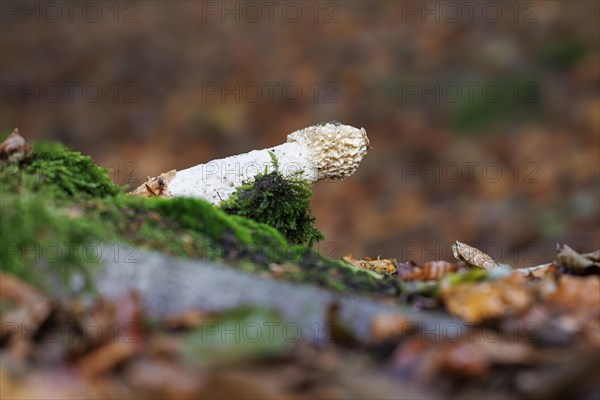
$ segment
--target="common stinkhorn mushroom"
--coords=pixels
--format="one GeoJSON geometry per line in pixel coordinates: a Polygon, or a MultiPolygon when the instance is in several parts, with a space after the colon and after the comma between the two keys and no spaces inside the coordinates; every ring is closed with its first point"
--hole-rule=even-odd
{"type": "Polygon", "coordinates": [[[287,136],[287,142],[281,145],[212,161],[179,171],[173,170],[148,180],[132,193],[144,196],[184,196],[201,198],[215,205],[229,198],[243,183],[252,181],[256,175],[272,165],[272,156],[276,157],[279,168],[284,177],[290,177],[298,173],[311,184],[323,179],[343,179],[353,174],[369,148],[369,140],[364,128],[358,128],[334,122],[315,125],[295,131],[287,136]]]}

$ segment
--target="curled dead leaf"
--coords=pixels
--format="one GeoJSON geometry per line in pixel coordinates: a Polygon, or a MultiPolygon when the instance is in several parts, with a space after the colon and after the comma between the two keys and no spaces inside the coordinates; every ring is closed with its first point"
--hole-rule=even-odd
{"type": "Polygon", "coordinates": [[[165,173],[160,174],[158,177],[148,177],[146,181],[140,186],[133,191],[128,194],[139,195],[143,197],[153,197],[157,196],[166,197],[171,197],[168,187],[169,182],[175,177],[177,170],[173,169],[165,173]]]}
{"type": "Polygon", "coordinates": [[[558,248],[558,253],[555,262],[569,272],[577,274],[596,274],[600,273],[600,262],[598,259],[600,256],[600,250],[591,253],[583,254],[578,253],[566,244],[558,248]]]}
{"type": "Polygon", "coordinates": [[[583,256],[591,260],[598,262],[600,262],[600,249],[597,250],[592,252],[591,252],[583,254],[583,256]]]}
{"type": "Polygon", "coordinates": [[[465,262],[468,266],[473,267],[488,269],[497,266],[497,264],[490,256],[483,252],[462,242],[456,241],[452,246],[453,255],[457,260],[465,262]]]}
{"type": "Polygon", "coordinates": [[[13,132],[0,144],[0,161],[13,162],[17,162],[22,160],[28,157],[32,154],[32,148],[26,144],[25,140],[19,133],[18,128],[15,128],[13,132]]]}
{"type": "Polygon", "coordinates": [[[389,259],[373,259],[369,257],[366,257],[362,260],[357,260],[351,255],[353,254],[349,254],[342,258],[346,262],[358,268],[367,270],[381,274],[391,275],[396,273],[396,266],[394,261],[389,259]]]}
{"type": "Polygon", "coordinates": [[[543,278],[546,276],[551,275],[555,273],[557,268],[553,263],[548,263],[541,265],[532,267],[520,268],[514,270],[520,272],[527,276],[534,278],[543,278]]]}

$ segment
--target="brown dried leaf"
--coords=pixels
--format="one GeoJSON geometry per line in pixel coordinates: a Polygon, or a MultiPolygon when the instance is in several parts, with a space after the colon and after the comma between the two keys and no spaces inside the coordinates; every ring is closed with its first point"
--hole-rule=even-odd
{"type": "Polygon", "coordinates": [[[18,128],[14,128],[16,129],[0,144],[0,160],[10,162],[15,162],[20,161],[26,158],[32,154],[32,150],[30,146],[27,145],[25,140],[19,133],[18,128]]]}
{"type": "Polygon", "coordinates": [[[595,251],[583,254],[582,255],[587,258],[593,261],[600,262],[600,249],[595,251]]]}
{"type": "Polygon", "coordinates": [[[550,263],[532,267],[520,268],[514,270],[518,271],[526,276],[536,278],[540,278],[540,279],[555,273],[557,268],[555,264],[550,263]]]}
{"type": "Polygon", "coordinates": [[[28,284],[10,275],[0,274],[0,300],[9,305],[8,309],[1,314],[1,325],[7,329],[0,330],[0,338],[11,333],[17,334],[22,329],[29,331],[36,330],[42,322],[46,320],[51,310],[51,304],[47,297],[28,284]],[[16,330],[10,329],[14,326],[16,330]]]}
{"type": "Polygon", "coordinates": [[[598,251],[584,255],[580,254],[567,245],[565,243],[559,250],[555,262],[559,265],[563,267],[568,271],[578,274],[600,273],[600,262],[597,261],[600,251],[598,251]]]}
{"type": "Polygon", "coordinates": [[[362,261],[356,260],[350,252],[349,254],[343,257],[342,260],[358,268],[362,268],[365,269],[365,266],[366,262],[362,261]]]}
{"type": "Polygon", "coordinates": [[[147,181],[133,191],[128,194],[139,195],[143,197],[152,197],[156,196],[169,197],[171,196],[168,187],[169,182],[175,177],[177,170],[173,169],[165,173],[160,174],[158,177],[148,177],[147,181]]]}
{"type": "Polygon", "coordinates": [[[497,266],[497,263],[488,255],[475,248],[463,243],[456,241],[452,246],[452,250],[454,255],[457,260],[465,262],[468,266],[481,268],[488,269],[497,266]]]}
{"type": "Polygon", "coordinates": [[[367,270],[382,274],[386,274],[390,275],[396,273],[396,267],[394,261],[389,259],[379,259],[374,260],[366,256],[363,260],[357,260],[351,255],[353,254],[349,254],[342,258],[346,262],[358,268],[367,270]]]}

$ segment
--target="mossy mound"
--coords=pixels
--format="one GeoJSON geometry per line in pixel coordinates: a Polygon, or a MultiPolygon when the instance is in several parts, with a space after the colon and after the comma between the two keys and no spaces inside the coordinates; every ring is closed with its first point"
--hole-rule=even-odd
{"type": "Polygon", "coordinates": [[[311,215],[310,200],[312,193],[310,183],[297,176],[285,179],[278,167],[278,163],[274,155],[270,153],[272,157],[274,170],[270,173],[258,174],[253,181],[244,184],[226,201],[221,204],[221,208],[229,214],[242,216],[274,227],[292,244],[300,244],[310,246],[324,238],[322,234],[314,225],[315,218],[311,215]]]}
{"type": "Polygon", "coordinates": [[[23,160],[18,164],[8,164],[2,168],[2,174],[0,178],[5,192],[44,192],[47,198],[63,199],[100,198],[117,195],[123,191],[111,181],[105,170],[99,167],[88,157],[76,152],[68,152],[58,145],[50,146],[45,144],[40,148],[59,150],[51,152],[36,152],[30,157],[23,160]]]}
{"type": "Polygon", "coordinates": [[[94,247],[101,243],[111,246],[116,244],[154,249],[170,255],[207,260],[217,260],[254,272],[265,273],[285,280],[310,283],[338,290],[350,290],[366,294],[391,293],[399,289],[394,279],[379,279],[339,261],[326,259],[308,247],[291,245],[275,228],[242,216],[229,215],[222,210],[200,199],[186,198],[146,198],[128,195],[110,180],[105,170],[99,167],[88,157],[65,149],[60,144],[33,144],[34,154],[18,163],[6,164],[0,167],[0,235],[2,239],[1,270],[21,277],[40,286],[47,288],[58,281],[64,283],[72,280],[74,274],[88,278],[97,259],[94,247]]]}
{"type": "Polygon", "coordinates": [[[5,192],[3,181],[0,193],[0,227],[1,247],[0,270],[25,279],[39,287],[54,289],[56,285],[69,281],[74,271],[82,275],[89,288],[91,267],[98,261],[94,255],[97,243],[108,240],[109,231],[105,224],[96,224],[84,218],[74,218],[69,215],[69,208],[60,206],[52,199],[38,193],[24,191],[20,193],[5,192]]]}

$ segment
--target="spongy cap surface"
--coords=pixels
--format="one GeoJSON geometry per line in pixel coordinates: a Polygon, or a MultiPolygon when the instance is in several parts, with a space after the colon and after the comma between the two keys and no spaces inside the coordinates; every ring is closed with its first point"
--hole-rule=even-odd
{"type": "Polygon", "coordinates": [[[307,147],[311,165],[317,172],[319,179],[343,179],[353,174],[368,150],[369,142],[365,129],[337,123],[327,123],[313,126],[296,131],[288,135],[287,141],[301,143],[307,147]]]}

